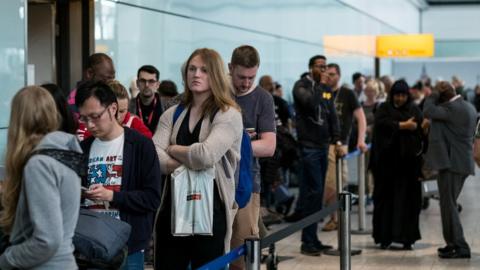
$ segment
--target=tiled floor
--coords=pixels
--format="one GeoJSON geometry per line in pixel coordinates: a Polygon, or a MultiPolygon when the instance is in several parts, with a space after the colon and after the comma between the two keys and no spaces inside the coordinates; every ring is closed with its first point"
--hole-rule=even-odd
{"type": "MultiPolygon", "coordinates": [[[[480,269],[480,176],[468,178],[459,200],[463,207],[461,217],[465,235],[471,247],[472,255],[471,259],[446,260],[437,258],[436,248],[444,246],[441,230],[441,225],[438,200],[430,200],[430,207],[421,213],[421,229],[422,239],[416,243],[413,251],[382,250],[375,246],[370,235],[351,235],[352,248],[362,249],[362,254],[351,258],[352,269],[357,270],[434,270],[459,269],[463,270],[470,269],[480,269]]],[[[277,253],[280,258],[278,269],[283,270],[327,270],[340,269],[339,257],[324,255],[317,257],[303,256],[300,252],[300,233],[297,233],[277,243],[277,253]]],[[[337,232],[320,232],[319,237],[325,243],[337,246],[337,232]]],[[[357,212],[354,207],[352,215],[352,230],[357,229],[357,212]]],[[[288,226],[288,224],[272,226],[272,232],[288,226]]],[[[371,214],[367,214],[367,229],[371,229],[371,214]]],[[[264,264],[261,269],[267,269],[264,264]]],[[[477,170],[477,175],[480,175],[480,171],[477,170]]]]}
{"type": "MultiPolygon", "coordinates": [[[[480,176],[468,178],[459,201],[463,206],[461,217],[467,242],[471,245],[472,259],[448,260],[437,258],[436,249],[444,245],[441,230],[441,225],[438,200],[431,200],[430,207],[421,213],[421,230],[422,238],[415,246],[413,251],[405,251],[381,250],[375,246],[370,235],[351,235],[352,247],[361,249],[363,254],[351,257],[352,269],[358,270],[371,269],[393,270],[430,269],[440,270],[447,269],[480,269],[480,200],[477,201],[480,196],[480,176]]],[[[300,233],[297,233],[277,243],[277,252],[281,260],[278,269],[283,270],[321,270],[340,269],[338,257],[323,255],[319,257],[311,257],[300,254],[300,233]]],[[[325,243],[337,246],[337,239],[336,232],[319,232],[320,239],[325,243]]],[[[357,214],[354,208],[352,219],[352,229],[357,229],[357,214]]],[[[371,227],[371,215],[367,215],[367,229],[371,227]]],[[[283,224],[271,228],[277,230],[287,225],[283,224]]],[[[264,264],[261,269],[266,269],[264,264]]]]}

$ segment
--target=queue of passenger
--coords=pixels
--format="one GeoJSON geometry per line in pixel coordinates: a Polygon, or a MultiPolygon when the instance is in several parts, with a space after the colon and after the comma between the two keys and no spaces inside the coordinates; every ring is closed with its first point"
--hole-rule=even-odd
{"type": "MultiPolygon", "coordinates": [[[[341,67],[316,54],[308,62],[308,71],[293,86],[293,109],[281,96],[281,86],[268,75],[262,77],[258,86],[255,81],[260,63],[259,53],[253,46],[244,45],[234,49],[228,67],[217,51],[207,48],[196,49],[187,59],[181,71],[184,88],[179,96],[174,82],[160,81],[160,72],[152,64],[139,67],[135,86],[139,95],[130,98],[125,87],[116,80],[113,60],[107,54],[97,53],[90,56],[83,78],[70,93],[68,101],[55,84],[24,87],[13,97],[6,155],[6,176],[2,188],[2,209],[0,219],[4,242],[1,246],[0,269],[77,269],[73,238],[81,207],[127,223],[131,230],[121,261],[121,269],[144,269],[144,262],[154,259],[154,269],[195,269],[239,246],[249,237],[265,237],[268,233],[265,226],[271,224],[272,205],[289,222],[297,221],[318,211],[335,199],[335,159],[348,154],[348,146],[367,152],[367,142],[372,144],[367,173],[371,174],[367,191],[373,200],[373,241],[383,249],[388,249],[392,243],[402,244],[404,249],[411,250],[420,238],[419,217],[422,205],[421,184],[425,164],[438,173],[442,226],[446,245],[437,251],[440,258],[470,258],[470,248],[464,237],[456,202],[467,176],[473,174],[474,154],[480,161],[480,147],[473,148],[476,114],[474,107],[465,100],[460,87],[441,80],[434,88],[426,81],[411,87],[403,80],[393,81],[391,77],[369,78],[357,72],[353,76],[353,88],[340,84],[341,67]],[[72,153],[78,160],[75,167],[69,167],[52,156],[37,154],[38,150],[47,148],[72,153]],[[250,175],[249,201],[240,209],[236,199],[243,173],[250,175]],[[241,171],[243,133],[249,137],[252,161],[248,171],[241,171]],[[295,197],[288,190],[292,176],[298,177],[299,193],[294,212],[289,212],[295,197]],[[205,184],[187,191],[184,204],[178,201],[179,187],[193,185],[201,176],[205,184]],[[201,211],[193,206],[196,200],[206,204],[201,211]],[[206,232],[196,233],[195,227],[207,227],[206,232]],[[178,233],[189,226],[192,233],[178,233]]],[[[302,229],[300,253],[315,257],[331,247],[318,238],[317,223],[302,229]]],[[[337,230],[336,217],[332,216],[322,230],[337,230]]],[[[245,269],[244,261],[238,260],[230,265],[230,269],[245,269]]]]}

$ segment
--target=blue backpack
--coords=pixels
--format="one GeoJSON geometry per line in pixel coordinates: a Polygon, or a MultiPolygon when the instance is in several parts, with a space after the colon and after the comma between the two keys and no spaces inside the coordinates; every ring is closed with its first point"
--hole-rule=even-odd
{"type": "MultiPolygon", "coordinates": [[[[253,152],[250,138],[247,132],[243,129],[240,154],[241,156],[239,163],[236,168],[235,174],[236,190],[235,199],[240,209],[246,206],[250,199],[253,188],[253,177],[252,172],[253,156],[253,152]]],[[[177,120],[184,109],[184,107],[182,104],[178,104],[173,116],[173,125],[177,120]]],[[[214,114],[211,118],[212,122],[214,114]]]]}

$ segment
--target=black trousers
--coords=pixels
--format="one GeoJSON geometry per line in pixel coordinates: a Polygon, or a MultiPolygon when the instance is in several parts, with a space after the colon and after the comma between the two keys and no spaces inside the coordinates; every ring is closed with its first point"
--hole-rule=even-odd
{"type": "MultiPolygon", "coordinates": [[[[165,205],[159,215],[155,228],[157,237],[155,245],[155,270],[181,270],[186,269],[190,263],[193,270],[224,254],[226,229],[226,216],[224,204],[220,198],[219,191],[215,182],[214,187],[213,235],[209,236],[195,235],[197,236],[176,237],[171,234],[171,191],[169,186],[167,187],[164,201],[165,205]]],[[[169,185],[169,180],[165,183],[169,185]]]]}

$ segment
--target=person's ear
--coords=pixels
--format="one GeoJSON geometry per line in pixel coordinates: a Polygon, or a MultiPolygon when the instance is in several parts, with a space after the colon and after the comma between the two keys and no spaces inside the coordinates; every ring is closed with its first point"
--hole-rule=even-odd
{"type": "Polygon", "coordinates": [[[85,76],[86,80],[92,80],[95,74],[94,70],[92,69],[94,68],[87,68],[85,72],[85,76]]]}
{"type": "Polygon", "coordinates": [[[118,112],[118,104],[115,102],[111,104],[110,107],[110,112],[113,114],[111,115],[115,115],[115,117],[118,112]]]}

